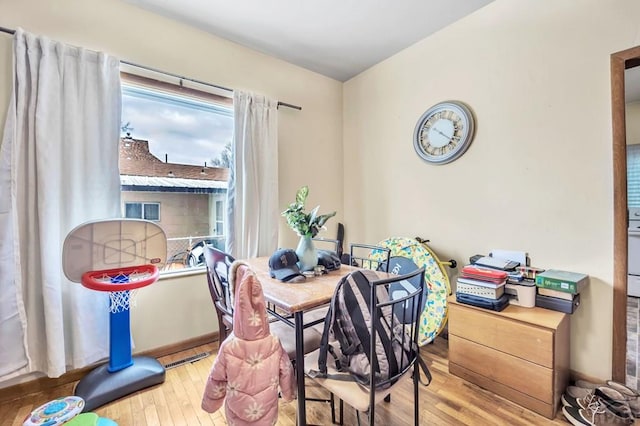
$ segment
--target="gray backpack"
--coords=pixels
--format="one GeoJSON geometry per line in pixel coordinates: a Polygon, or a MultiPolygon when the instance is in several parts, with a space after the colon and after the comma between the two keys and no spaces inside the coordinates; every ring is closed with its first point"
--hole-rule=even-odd
{"type": "MultiPolygon", "coordinates": [[[[426,366],[422,361],[417,347],[410,336],[403,339],[392,338],[403,334],[405,326],[396,319],[391,306],[380,308],[375,328],[378,332],[375,351],[376,355],[372,368],[370,358],[371,316],[369,311],[370,307],[371,288],[369,282],[379,278],[372,270],[359,270],[344,276],[335,289],[326,318],[319,353],[317,377],[327,377],[327,354],[331,353],[338,371],[352,373],[348,376],[342,375],[338,379],[354,379],[364,386],[369,386],[373,370],[375,388],[384,389],[395,383],[390,378],[405,370],[408,366],[411,352],[416,350],[419,363],[430,383],[431,376],[426,366]],[[390,324],[394,324],[395,334],[390,328],[390,324]]],[[[377,303],[389,300],[389,294],[384,286],[377,286],[377,303]]]]}

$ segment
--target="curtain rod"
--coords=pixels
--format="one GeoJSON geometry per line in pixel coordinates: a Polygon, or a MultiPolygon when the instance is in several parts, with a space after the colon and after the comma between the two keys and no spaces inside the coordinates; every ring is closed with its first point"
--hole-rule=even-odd
{"type": "MultiPolygon", "coordinates": [[[[180,79],[181,80],[188,81],[206,86],[211,87],[230,92],[234,91],[233,89],[218,85],[201,81],[194,79],[167,72],[153,68],[141,65],[126,61],[121,61],[119,63],[139,68],[180,79]]],[[[278,107],[282,106],[298,110],[302,110],[302,107],[295,105],[283,102],[278,101],[277,104],[278,107]]],[[[14,30],[0,26],[0,31],[11,35],[15,34],[15,30],[14,30]]]]}

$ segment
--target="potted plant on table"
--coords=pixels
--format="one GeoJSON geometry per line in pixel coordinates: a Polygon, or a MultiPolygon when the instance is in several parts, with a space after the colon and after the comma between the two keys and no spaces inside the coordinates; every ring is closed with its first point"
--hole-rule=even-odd
{"type": "Polygon", "coordinates": [[[326,214],[318,215],[319,206],[315,207],[310,213],[305,212],[305,203],[309,193],[308,186],[304,186],[297,191],[295,202],[291,203],[287,209],[282,213],[291,229],[301,237],[296,252],[299,259],[299,266],[302,271],[312,270],[317,264],[317,253],[312,240],[324,226],[328,219],[336,215],[336,211],[326,214]]]}

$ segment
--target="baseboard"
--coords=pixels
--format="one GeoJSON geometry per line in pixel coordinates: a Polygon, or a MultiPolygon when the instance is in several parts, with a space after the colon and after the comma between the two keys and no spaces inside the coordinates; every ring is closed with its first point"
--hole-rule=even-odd
{"type": "Polygon", "coordinates": [[[603,383],[607,380],[603,379],[597,378],[572,370],[570,370],[570,378],[572,382],[574,382],[578,380],[583,380],[592,383],[603,383]]]}
{"type": "Polygon", "coordinates": [[[135,355],[146,356],[157,358],[173,354],[219,340],[219,332],[214,332],[208,334],[189,339],[184,341],[154,349],[133,354],[135,355]]]}
{"type": "MultiPolygon", "coordinates": [[[[103,362],[77,369],[64,374],[58,378],[50,378],[46,377],[40,378],[10,386],[4,388],[0,388],[0,402],[4,402],[23,397],[25,395],[48,390],[55,387],[79,380],[103,362]]],[[[193,348],[219,340],[219,332],[215,332],[193,338],[173,344],[133,354],[135,356],[146,356],[158,358],[193,348]]]]}

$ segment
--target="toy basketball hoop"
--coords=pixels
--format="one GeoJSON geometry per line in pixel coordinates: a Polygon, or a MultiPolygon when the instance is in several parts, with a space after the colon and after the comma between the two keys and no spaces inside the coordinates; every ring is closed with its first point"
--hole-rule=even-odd
{"type": "Polygon", "coordinates": [[[64,241],[63,252],[63,271],[68,279],[94,291],[109,293],[109,363],[92,371],[79,382],[74,392],[85,400],[85,410],[89,411],[113,400],[146,387],[162,383],[165,375],[164,367],[155,359],[147,357],[132,357],[130,321],[130,310],[138,290],[155,282],[159,276],[159,267],[166,262],[166,236],[161,227],[150,221],[135,219],[116,219],[85,223],[72,230],[64,241]]]}

